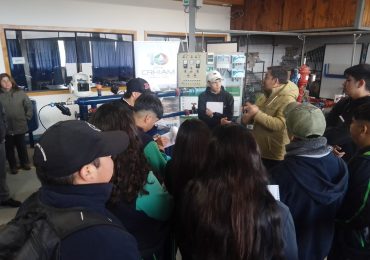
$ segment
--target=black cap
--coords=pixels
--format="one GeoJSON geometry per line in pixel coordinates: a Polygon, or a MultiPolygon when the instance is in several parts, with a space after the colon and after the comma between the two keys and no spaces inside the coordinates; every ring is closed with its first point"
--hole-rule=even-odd
{"type": "Polygon", "coordinates": [[[134,78],[130,80],[126,83],[127,91],[125,91],[129,93],[136,92],[142,93],[146,92],[150,92],[150,87],[149,83],[145,80],[141,78],[134,78]]]}
{"type": "Polygon", "coordinates": [[[94,126],[84,121],[74,120],[60,121],[47,129],[35,146],[33,159],[36,167],[42,167],[47,175],[54,177],[61,177],[68,176],[79,170],[83,166],[92,162],[97,158],[112,155],[116,155],[124,151],[127,147],[129,143],[129,137],[124,131],[105,131],[103,132],[94,126]]]}

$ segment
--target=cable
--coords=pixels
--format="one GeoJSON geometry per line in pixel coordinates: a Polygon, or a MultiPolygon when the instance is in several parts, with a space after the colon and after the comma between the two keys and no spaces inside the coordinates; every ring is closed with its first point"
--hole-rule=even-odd
{"type": "Polygon", "coordinates": [[[46,130],[46,128],[42,122],[40,115],[41,110],[46,107],[51,105],[49,104],[47,104],[43,106],[39,109],[38,114],[39,121],[45,130],[46,130]]]}

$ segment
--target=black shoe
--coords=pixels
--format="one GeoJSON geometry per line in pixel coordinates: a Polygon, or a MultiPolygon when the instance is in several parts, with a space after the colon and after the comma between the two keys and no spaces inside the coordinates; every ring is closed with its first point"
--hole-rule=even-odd
{"type": "Polygon", "coordinates": [[[21,168],[24,170],[31,170],[31,166],[28,164],[24,164],[26,165],[22,165],[21,168]]]}
{"type": "Polygon", "coordinates": [[[8,199],[0,202],[0,206],[16,207],[19,207],[22,203],[19,201],[15,200],[11,198],[8,199]]]}
{"type": "Polygon", "coordinates": [[[16,174],[18,173],[18,169],[16,168],[11,168],[10,171],[10,173],[15,175],[16,174]]]}

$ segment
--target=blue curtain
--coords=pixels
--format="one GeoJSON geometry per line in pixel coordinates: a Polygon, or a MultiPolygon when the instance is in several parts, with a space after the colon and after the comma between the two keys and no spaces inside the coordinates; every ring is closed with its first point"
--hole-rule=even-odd
{"type": "Polygon", "coordinates": [[[77,37],[76,40],[76,47],[78,55],[77,58],[78,58],[77,62],[80,63],[91,63],[90,46],[90,37],[77,37]]]}
{"type": "Polygon", "coordinates": [[[116,55],[116,63],[118,67],[119,73],[119,77],[122,79],[126,80],[134,77],[134,65],[133,48],[133,44],[132,42],[124,41],[119,41],[117,42],[116,55]]]}
{"type": "Polygon", "coordinates": [[[30,70],[32,77],[32,84],[35,89],[41,89],[47,85],[63,84],[61,73],[60,57],[59,54],[58,39],[30,39],[26,41],[29,64],[30,70]]]}
{"type": "Polygon", "coordinates": [[[74,38],[64,38],[64,44],[66,56],[66,63],[77,63],[76,43],[76,42],[74,38]]]}
{"type": "Polygon", "coordinates": [[[7,43],[9,58],[10,67],[12,76],[15,80],[18,85],[23,86],[27,86],[26,78],[25,76],[24,65],[22,64],[13,64],[12,59],[14,57],[22,57],[21,49],[18,40],[14,39],[9,39],[8,38],[7,43]]]}

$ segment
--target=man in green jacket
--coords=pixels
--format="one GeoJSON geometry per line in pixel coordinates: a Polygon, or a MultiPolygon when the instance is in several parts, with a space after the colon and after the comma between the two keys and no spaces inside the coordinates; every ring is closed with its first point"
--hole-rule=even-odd
{"type": "Polygon", "coordinates": [[[264,79],[263,86],[264,95],[257,100],[255,105],[247,102],[243,108],[244,113],[241,120],[243,124],[248,124],[253,122],[253,133],[260,148],[263,162],[268,170],[284,159],[285,151],[285,145],[289,143],[289,139],[287,133],[284,112],[287,105],[292,102],[296,101],[298,94],[298,87],[292,82],[288,80],[288,72],[282,66],[274,66],[269,67],[264,79]]]}

